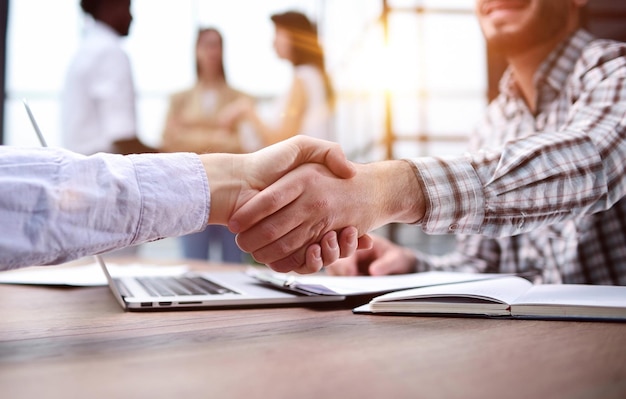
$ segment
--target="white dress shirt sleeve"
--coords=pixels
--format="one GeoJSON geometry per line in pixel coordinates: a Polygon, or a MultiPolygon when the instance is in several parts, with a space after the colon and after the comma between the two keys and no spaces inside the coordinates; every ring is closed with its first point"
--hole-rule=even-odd
{"type": "Polygon", "coordinates": [[[84,256],[103,252],[166,237],[183,235],[201,230],[207,225],[210,207],[210,193],[206,173],[198,156],[194,154],[149,154],[124,156],[111,154],[79,155],[62,149],[42,148],[25,149],[0,146],[0,270],[34,265],[57,264],[84,256]]]}

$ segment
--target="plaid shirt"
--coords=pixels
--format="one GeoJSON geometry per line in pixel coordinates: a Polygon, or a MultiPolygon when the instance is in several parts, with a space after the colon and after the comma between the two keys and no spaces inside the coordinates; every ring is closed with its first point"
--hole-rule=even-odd
{"type": "Polygon", "coordinates": [[[537,282],[626,285],[626,163],[626,44],[607,40],[597,40],[581,29],[552,52],[535,74],[535,84],[538,89],[536,114],[530,111],[520,94],[510,71],[506,72],[500,84],[501,93],[490,105],[471,142],[471,153],[450,159],[422,158],[412,160],[427,198],[427,210],[420,226],[429,234],[458,233],[457,251],[441,257],[421,255],[417,267],[420,271],[433,269],[512,273],[537,273],[537,282]]]}

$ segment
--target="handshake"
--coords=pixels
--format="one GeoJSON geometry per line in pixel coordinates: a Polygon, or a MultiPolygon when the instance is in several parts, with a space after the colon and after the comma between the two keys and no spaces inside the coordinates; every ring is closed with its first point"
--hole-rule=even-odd
{"type": "Polygon", "coordinates": [[[420,220],[424,212],[423,195],[412,167],[405,161],[384,161],[367,164],[354,164],[347,160],[338,144],[301,136],[297,136],[250,154],[205,154],[200,156],[207,174],[211,195],[209,223],[227,225],[237,236],[238,245],[260,262],[279,272],[313,273],[341,258],[352,255],[358,248],[370,248],[371,240],[367,233],[385,224],[393,222],[410,223],[420,220]]]}

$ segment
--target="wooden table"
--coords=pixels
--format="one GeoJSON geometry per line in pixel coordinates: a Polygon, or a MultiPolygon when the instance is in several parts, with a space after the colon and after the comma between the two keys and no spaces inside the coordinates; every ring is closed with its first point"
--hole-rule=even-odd
{"type": "Polygon", "coordinates": [[[130,313],[123,312],[106,287],[88,288],[53,288],[1,285],[0,290],[0,397],[5,398],[221,398],[543,398],[626,398],[626,324],[614,323],[534,321],[353,315],[348,306],[299,307],[130,313]]]}

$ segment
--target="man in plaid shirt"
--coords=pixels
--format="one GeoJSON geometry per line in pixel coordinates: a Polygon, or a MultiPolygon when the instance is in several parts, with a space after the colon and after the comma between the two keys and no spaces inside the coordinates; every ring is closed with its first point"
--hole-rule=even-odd
{"type": "MultiPolygon", "coordinates": [[[[510,1],[476,0],[476,12],[487,42],[505,54],[510,65],[500,83],[500,95],[491,103],[471,140],[470,152],[462,156],[449,158],[419,158],[408,161],[389,161],[359,166],[360,190],[345,182],[324,183],[323,179],[308,180],[317,190],[304,190],[289,207],[291,212],[307,213],[311,222],[294,226],[278,213],[261,221],[253,218],[242,225],[243,218],[251,216],[254,205],[236,214],[232,225],[239,231],[238,244],[275,270],[308,272],[287,243],[315,239],[316,232],[348,225],[356,225],[361,234],[388,222],[418,223],[425,232],[432,234],[458,234],[458,244],[454,252],[445,256],[430,256],[399,247],[380,237],[374,237],[373,247],[334,264],[327,271],[336,274],[385,274],[432,270],[452,270],[535,274],[538,282],[551,283],[626,284],[626,166],[626,44],[607,40],[598,40],[580,28],[580,10],[587,0],[520,0],[510,1]],[[284,234],[283,246],[268,245],[258,237],[269,232],[274,236],[284,234]],[[342,191],[346,194],[339,201],[335,199],[342,191]],[[370,199],[374,193],[383,200],[370,199]]],[[[280,183],[268,191],[288,188],[280,183]]]]}

